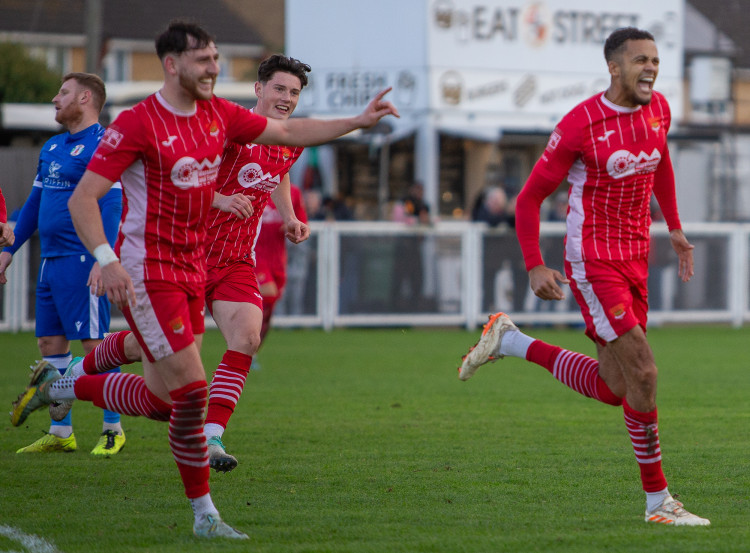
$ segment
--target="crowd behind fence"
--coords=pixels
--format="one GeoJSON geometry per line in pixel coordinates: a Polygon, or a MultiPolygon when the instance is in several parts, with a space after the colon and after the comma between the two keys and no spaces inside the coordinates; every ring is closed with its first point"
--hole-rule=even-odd
{"type": "MultiPolygon", "coordinates": [[[[569,292],[563,302],[543,302],[531,293],[518,242],[512,230],[492,230],[481,224],[465,222],[442,222],[426,227],[384,222],[313,222],[311,239],[300,245],[290,245],[287,289],[275,312],[274,325],[280,327],[318,327],[326,329],[353,326],[453,326],[471,329],[485,322],[488,314],[500,310],[509,312],[517,323],[524,325],[581,324],[580,313],[569,292]]],[[[649,285],[650,324],[681,323],[726,323],[738,327],[750,321],[750,224],[698,223],[685,225],[686,234],[695,247],[695,275],[689,283],[682,283],[677,274],[677,259],[670,245],[667,229],[659,224],[653,227],[649,285]]],[[[0,331],[34,330],[34,291],[39,259],[39,245],[36,236],[15,255],[0,300],[0,331]]],[[[541,246],[547,265],[562,270],[564,224],[542,223],[541,246]]],[[[112,329],[126,328],[124,317],[113,307],[112,329]]],[[[208,316],[207,326],[215,326],[208,316]]]]}

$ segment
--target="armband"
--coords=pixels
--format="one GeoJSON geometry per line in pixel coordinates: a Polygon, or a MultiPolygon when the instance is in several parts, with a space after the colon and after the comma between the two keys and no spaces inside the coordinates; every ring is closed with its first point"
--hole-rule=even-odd
{"type": "Polygon", "coordinates": [[[107,242],[98,246],[93,250],[93,254],[99,264],[100,268],[102,268],[110,263],[116,261],[120,261],[116,254],[112,248],[107,242]]]}

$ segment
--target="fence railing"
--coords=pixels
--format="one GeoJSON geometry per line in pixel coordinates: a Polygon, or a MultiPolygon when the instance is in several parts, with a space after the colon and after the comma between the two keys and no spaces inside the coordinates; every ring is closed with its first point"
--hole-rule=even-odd
{"type": "MultiPolygon", "coordinates": [[[[277,306],[273,325],[280,327],[410,326],[459,326],[471,329],[485,322],[488,313],[507,310],[519,324],[581,324],[580,312],[569,294],[563,302],[543,302],[532,295],[515,235],[512,230],[492,230],[483,225],[466,222],[441,222],[429,227],[409,226],[386,222],[312,223],[312,237],[302,245],[289,245],[288,280],[284,296],[277,306]]],[[[677,276],[677,259],[671,247],[665,226],[653,226],[649,285],[650,323],[727,323],[738,327],[750,320],[750,224],[685,224],[685,232],[695,247],[696,274],[689,283],[682,283],[677,276]]],[[[16,254],[0,297],[0,331],[34,330],[34,288],[39,261],[38,244],[35,237],[16,254]]],[[[542,223],[541,248],[548,266],[562,268],[564,224],[542,223]]],[[[114,308],[112,329],[125,328],[124,317],[114,308]]],[[[207,326],[214,326],[209,316],[207,326]]]]}

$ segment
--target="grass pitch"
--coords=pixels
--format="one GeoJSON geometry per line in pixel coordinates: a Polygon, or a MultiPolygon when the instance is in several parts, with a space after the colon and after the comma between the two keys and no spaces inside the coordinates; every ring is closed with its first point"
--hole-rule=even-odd
{"type": "MultiPolygon", "coordinates": [[[[480,331],[418,329],[395,330],[273,331],[260,355],[261,371],[253,371],[223,441],[241,463],[231,474],[212,474],[212,497],[226,521],[249,534],[250,542],[201,541],[191,535],[192,515],[167,444],[167,424],[123,416],[127,445],[111,460],[89,456],[100,432],[101,412],[89,404],[77,404],[73,412],[78,451],[70,454],[18,455],[14,451],[37,439],[49,424],[45,413],[35,413],[18,429],[4,419],[0,452],[0,551],[44,551],[27,536],[42,538],[60,552],[235,552],[517,552],[746,551],[750,548],[749,395],[750,328],[691,327],[652,329],[649,335],[660,370],[658,399],[664,468],[673,494],[679,494],[687,508],[713,521],[710,528],[665,528],[643,523],[644,498],[621,410],[583,398],[554,380],[543,368],[512,358],[483,367],[469,382],[458,382],[456,369],[461,356],[476,339],[480,331]]],[[[3,354],[0,396],[8,407],[27,382],[26,366],[39,357],[32,334],[0,334],[0,350],[3,354]]],[[[530,329],[531,335],[591,355],[593,347],[578,330],[530,329]]],[[[209,330],[202,355],[210,375],[224,351],[220,334],[209,330]]]]}

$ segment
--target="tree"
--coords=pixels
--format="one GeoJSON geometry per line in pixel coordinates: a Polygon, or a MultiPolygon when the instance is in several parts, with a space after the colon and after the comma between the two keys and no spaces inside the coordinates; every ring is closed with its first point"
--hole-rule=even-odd
{"type": "Polygon", "coordinates": [[[58,92],[61,82],[61,75],[49,69],[44,62],[31,57],[23,45],[7,42],[0,44],[0,103],[49,103],[58,92]]]}

